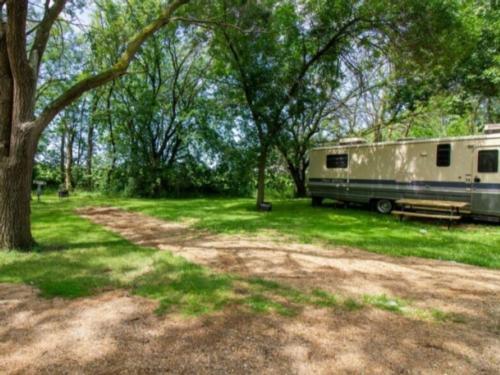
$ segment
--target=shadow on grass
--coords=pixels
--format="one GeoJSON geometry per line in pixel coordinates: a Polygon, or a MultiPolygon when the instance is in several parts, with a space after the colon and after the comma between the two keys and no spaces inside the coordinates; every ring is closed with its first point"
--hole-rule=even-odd
{"type": "Polygon", "coordinates": [[[274,290],[274,287],[260,285],[252,289],[252,284],[233,275],[214,273],[208,269],[166,252],[137,246],[110,232],[75,215],[70,212],[71,205],[65,202],[64,206],[38,205],[34,217],[34,233],[40,245],[34,252],[0,252],[0,282],[9,283],[24,283],[37,287],[43,297],[77,298],[93,295],[101,291],[122,288],[129,289],[133,293],[159,301],[158,313],[178,311],[186,315],[197,315],[217,311],[229,304],[237,304],[248,307],[255,311],[276,311],[290,316],[288,310],[269,296],[263,297],[264,293],[274,290]]]}
{"type": "MultiPolygon", "coordinates": [[[[189,262],[168,252],[137,246],[110,232],[69,212],[69,208],[44,206],[37,209],[35,225],[35,235],[41,245],[38,251],[28,253],[16,252],[0,252],[0,282],[29,284],[39,288],[42,296],[72,298],[88,296],[107,290],[125,288],[138,295],[158,301],[158,314],[177,311],[185,315],[198,315],[218,311],[229,305],[235,305],[257,313],[273,312],[285,316],[294,316],[307,306],[322,308],[339,308],[351,311],[367,305],[388,310],[396,300],[383,297],[366,298],[362,301],[340,297],[319,289],[305,291],[260,278],[246,278],[235,275],[213,272],[209,269],[189,262]]],[[[440,312],[432,314],[423,312],[422,316],[439,317],[440,312]]],[[[402,313],[398,305],[394,312],[402,313]]],[[[246,211],[246,203],[241,205],[246,211]]]]}
{"type": "Polygon", "coordinates": [[[237,305],[255,312],[273,312],[287,316],[293,316],[306,306],[351,310],[357,310],[367,305],[400,313],[419,315],[438,320],[442,318],[440,311],[430,313],[415,310],[405,302],[388,297],[372,296],[359,300],[333,295],[320,289],[305,291],[295,289],[265,279],[240,277],[235,275],[215,273],[206,268],[191,263],[166,251],[161,251],[137,246],[71,213],[77,206],[100,203],[108,205],[122,206],[166,219],[198,219],[196,226],[220,232],[253,232],[269,229],[300,238],[304,241],[321,240],[341,244],[369,248],[373,251],[398,255],[415,255],[446,258],[453,249],[455,258],[477,262],[465,244],[452,236],[469,236],[466,240],[475,245],[478,254],[488,250],[490,257],[485,256],[485,263],[491,266],[492,259],[498,259],[498,234],[492,231],[489,238],[482,229],[479,234],[460,231],[443,232],[439,228],[414,224],[400,224],[391,218],[352,210],[334,211],[329,208],[311,208],[306,201],[289,201],[279,202],[272,213],[258,213],[253,210],[253,202],[249,200],[131,200],[98,201],[92,200],[54,202],[50,204],[34,204],[34,234],[40,245],[37,251],[29,253],[0,251],[0,282],[29,284],[39,288],[43,296],[71,298],[90,296],[104,290],[124,288],[144,297],[158,300],[158,313],[178,311],[186,315],[197,315],[218,311],[228,305],[237,305]]]}
{"type": "MultiPolygon", "coordinates": [[[[336,246],[346,246],[364,249],[373,252],[395,256],[413,256],[454,261],[492,268],[500,268],[500,230],[498,226],[480,225],[475,226],[460,225],[447,231],[446,226],[436,222],[405,221],[401,223],[395,217],[382,215],[360,208],[340,208],[332,204],[321,207],[311,207],[309,199],[289,200],[275,200],[272,212],[260,213],[254,210],[254,200],[238,198],[170,199],[128,199],[98,196],[98,195],[73,196],[70,200],[59,201],[52,197],[45,198],[49,203],[40,204],[34,203],[34,213],[51,211],[59,213],[83,206],[114,206],[140,212],[166,220],[190,220],[196,228],[208,230],[219,233],[257,233],[270,230],[280,235],[286,235],[297,241],[308,243],[320,241],[336,246]]],[[[65,221],[66,215],[54,214],[50,229],[54,223],[64,227],[68,225],[65,221]]]]}
{"type": "Polygon", "coordinates": [[[255,211],[253,201],[246,199],[195,199],[193,200],[135,200],[116,202],[119,206],[168,220],[195,219],[195,227],[221,233],[256,233],[269,230],[289,236],[296,240],[307,243],[321,241],[334,245],[354,247],[382,254],[397,256],[415,256],[427,258],[449,260],[492,268],[500,268],[500,231],[498,226],[478,225],[471,230],[467,225],[454,227],[449,230],[439,222],[406,221],[402,222],[391,216],[385,216],[359,208],[339,208],[333,205],[322,207],[311,207],[309,200],[292,200],[276,201],[272,212],[260,213],[255,211]]]}

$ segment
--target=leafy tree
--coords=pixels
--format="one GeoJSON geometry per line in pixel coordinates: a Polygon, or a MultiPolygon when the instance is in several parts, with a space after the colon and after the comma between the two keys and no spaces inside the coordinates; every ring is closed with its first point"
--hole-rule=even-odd
{"type": "Polygon", "coordinates": [[[346,126],[345,119],[352,115],[359,116],[361,111],[358,104],[359,99],[370,93],[375,92],[383,83],[374,78],[372,72],[378,70],[381,63],[372,53],[368,53],[357,47],[352,55],[344,55],[339,69],[331,75],[331,79],[324,79],[320,72],[311,71],[311,80],[304,83],[295,101],[291,104],[282,130],[277,139],[276,145],[284,159],[288,170],[295,186],[295,197],[306,197],[306,171],[309,165],[308,151],[317,144],[338,139],[341,134],[348,134],[357,127],[353,124],[346,126]],[[352,114],[346,113],[346,109],[353,110],[352,114]]]}
{"type": "Polygon", "coordinates": [[[168,172],[186,151],[190,137],[194,130],[199,102],[198,98],[205,85],[203,76],[208,67],[208,63],[202,55],[203,47],[195,38],[189,36],[189,31],[185,29],[181,32],[172,29],[169,33],[162,33],[148,42],[139,57],[132,66],[133,73],[121,81],[114,92],[113,115],[122,119],[118,131],[117,142],[128,151],[128,171],[141,184],[145,185],[142,191],[149,195],[159,195],[168,186],[168,172]],[[189,43],[181,42],[187,38],[189,43]]]}
{"type": "Polygon", "coordinates": [[[325,0],[305,3],[269,1],[221,2],[219,12],[225,18],[225,22],[237,26],[233,28],[221,28],[216,31],[212,50],[217,59],[219,72],[227,88],[240,91],[242,101],[251,115],[251,122],[255,129],[259,143],[257,208],[264,200],[265,169],[269,151],[275,144],[294,106],[307,86],[307,82],[314,82],[314,77],[319,77],[335,86],[342,58],[361,45],[383,50],[396,63],[410,59],[416,63],[424,64],[432,53],[436,59],[446,65],[449,55],[441,53],[452,40],[442,37],[459,26],[454,16],[456,3],[448,4],[432,0],[420,1],[369,1],[325,0]]]}
{"type": "Polygon", "coordinates": [[[110,66],[96,74],[77,76],[73,84],[47,105],[36,112],[37,93],[40,73],[42,69],[47,45],[52,35],[53,26],[65,9],[70,9],[67,0],[49,0],[44,2],[43,15],[34,22],[28,16],[32,7],[28,0],[0,0],[0,88],[0,173],[0,248],[11,249],[15,248],[28,249],[33,245],[33,239],[31,234],[30,207],[31,183],[34,157],[41,134],[53,119],[64,109],[85,93],[103,85],[123,75],[130,63],[145,41],[169,22],[175,11],[190,0],[175,0],[165,5],[152,21],[148,23],[123,43],[120,57],[110,66]]]}
{"type": "MultiPolygon", "coordinates": [[[[496,1],[482,0],[452,3],[455,17],[444,17],[436,24],[440,27],[451,27],[455,32],[442,35],[440,43],[435,41],[436,37],[428,42],[448,53],[433,54],[431,58],[423,56],[415,61],[404,55],[398,60],[391,78],[390,103],[389,109],[398,113],[402,121],[396,121],[396,134],[406,134],[414,136],[429,136],[465,134],[475,133],[480,130],[482,125],[487,122],[498,122],[500,118],[500,104],[498,97],[500,82],[500,63],[498,50],[500,43],[500,9],[496,1]],[[420,131],[422,125],[426,130],[420,131]]],[[[450,5],[444,3],[436,2],[435,7],[450,5]]]]}

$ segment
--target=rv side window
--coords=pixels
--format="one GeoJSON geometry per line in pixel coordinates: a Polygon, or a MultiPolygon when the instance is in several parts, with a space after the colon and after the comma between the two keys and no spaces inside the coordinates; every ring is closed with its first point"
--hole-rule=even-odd
{"type": "Polygon", "coordinates": [[[326,162],[327,168],[334,169],[338,169],[347,168],[348,166],[348,155],[346,154],[339,154],[335,155],[327,155],[326,162]]]}
{"type": "Polygon", "coordinates": [[[440,167],[446,167],[450,166],[451,160],[451,145],[449,144],[441,144],[437,146],[437,154],[436,165],[440,167]]]}
{"type": "Polygon", "coordinates": [[[498,150],[484,150],[478,152],[478,172],[483,173],[494,173],[498,172],[498,150]]]}

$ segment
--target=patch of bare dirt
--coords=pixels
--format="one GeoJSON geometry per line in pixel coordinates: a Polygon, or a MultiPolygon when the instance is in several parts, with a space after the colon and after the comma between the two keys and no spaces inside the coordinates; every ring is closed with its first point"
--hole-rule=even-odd
{"type": "Polygon", "coordinates": [[[498,363],[498,342],[490,336],[479,335],[462,327],[450,327],[410,320],[392,313],[371,309],[353,312],[307,309],[299,317],[287,318],[270,314],[253,314],[235,309],[228,309],[218,314],[197,318],[186,318],[174,315],[159,317],[154,314],[155,303],[120,291],[108,292],[99,296],[71,301],[56,299],[48,300],[37,297],[35,291],[28,287],[2,284],[0,288],[0,299],[4,304],[1,315],[2,326],[0,330],[0,373],[17,374],[111,374],[115,373],[234,374],[304,374],[359,373],[382,374],[392,373],[429,374],[458,373],[495,373],[498,363]]]}
{"type": "Polygon", "coordinates": [[[500,322],[500,271],[492,270],[446,261],[430,260],[414,257],[399,258],[380,255],[356,249],[292,243],[288,241],[279,242],[268,237],[214,234],[192,228],[188,223],[168,222],[141,214],[114,208],[92,208],[79,211],[81,215],[139,245],[168,250],[193,262],[221,271],[276,280],[301,288],[319,288],[344,295],[385,294],[415,301],[416,306],[427,308],[438,308],[481,320],[481,325],[486,321],[498,330],[500,322]]]}
{"type": "Polygon", "coordinates": [[[267,238],[218,235],[197,231],[182,223],[172,223],[116,209],[91,209],[80,214],[138,244],[167,250],[214,269],[280,281],[301,288],[317,287],[345,295],[386,293],[392,296],[413,299],[417,305],[429,308],[437,307],[466,314],[466,323],[433,323],[411,319],[392,313],[368,308],[353,312],[339,310],[306,308],[299,316],[288,318],[272,314],[252,314],[233,306],[217,314],[196,318],[186,318],[171,314],[161,317],[154,315],[155,302],[120,291],[108,292],[95,297],[75,300],[41,299],[31,287],[0,283],[0,373],[18,374],[45,373],[93,373],[272,374],[350,374],[359,373],[382,374],[392,373],[425,374],[460,373],[475,374],[496,374],[500,365],[499,315],[500,298],[500,272],[446,262],[409,258],[391,258],[353,249],[344,249],[274,242],[267,238]]]}

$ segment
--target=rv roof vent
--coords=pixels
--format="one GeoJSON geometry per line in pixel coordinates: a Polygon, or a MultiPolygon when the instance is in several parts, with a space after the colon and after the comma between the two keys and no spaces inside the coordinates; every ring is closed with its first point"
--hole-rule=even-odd
{"type": "Polygon", "coordinates": [[[486,124],[484,128],[484,133],[487,134],[495,134],[500,133],[500,124],[486,124]]]}
{"type": "Polygon", "coordinates": [[[400,141],[409,141],[417,139],[414,137],[403,137],[396,140],[399,142],[400,141]]]}
{"type": "Polygon", "coordinates": [[[365,144],[366,142],[366,140],[362,138],[344,138],[339,140],[339,145],[350,145],[361,144],[365,144]]]}

